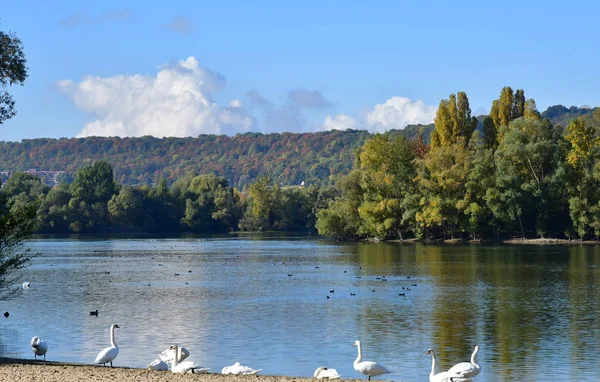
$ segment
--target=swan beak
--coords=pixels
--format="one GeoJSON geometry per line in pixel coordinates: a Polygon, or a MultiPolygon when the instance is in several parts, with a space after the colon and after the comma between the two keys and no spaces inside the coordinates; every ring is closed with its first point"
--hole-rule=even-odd
{"type": "Polygon", "coordinates": [[[429,350],[426,352],[426,356],[427,355],[431,354],[431,350],[429,350]]]}

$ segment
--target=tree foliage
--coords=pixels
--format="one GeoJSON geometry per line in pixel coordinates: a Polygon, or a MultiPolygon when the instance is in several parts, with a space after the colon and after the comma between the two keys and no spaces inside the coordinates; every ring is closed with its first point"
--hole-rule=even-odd
{"type": "Polygon", "coordinates": [[[11,95],[8,92],[7,87],[14,85],[23,85],[28,75],[27,73],[26,60],[23,50],[23,46],[22,42],[14,32],[7,32],[0,31],[0,125],[6,120],[16,115],[15,102],[11,95]]]}
{"type": "Polygon", "coordinates": [[[11,196],[2,189],[0,189],[0,299],[5,299],[14,296],[18,290],[14,285],[20,276],[19,270],[25,267],[30,258],[29,251],[23,248],[23,242],[31,233],[35,229],[37,205],[37,200],[32,201],[24,192],[11,196]]]}

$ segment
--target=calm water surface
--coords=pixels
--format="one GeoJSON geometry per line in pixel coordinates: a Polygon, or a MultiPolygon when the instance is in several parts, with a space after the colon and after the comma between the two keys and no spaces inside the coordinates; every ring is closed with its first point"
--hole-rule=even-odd
{"type": "Polygon", "coordinates": [[[91,363],[100,350],[109,344],[109,324],[119,323],[115,339],[121,350],[114,365],[144,367],[173,342],[189,348],[192,360],[217,372],[236,361],[275,375],[311,376],[315,368],[321,365],[336,368],[344,378],[360,378],[351,365],[356,356],[353,340],[362,340],[364,357],[383,364],[395,373],[375,379],[427,382],[432,359],[424,354],[428,348],[436,348],[439,371],[469,358],[474,345],[479,344],[480,381],[597,381],[600,374],[600,322],[598,315],[600,276],[600,247],[533,246],[436,246],[416,244],[365,243],[339,244],[311,238],[256,238],[251,236],[207,239],[105,239],[101,240],[41,239],[28,243],[34,252],[42,252],[24,272],[32,287],[16,299],[0,303],[0,310],[10,311],[10,318],[0,320],[0,356],[33,357],[28,341],[36,334],[49,342],[48,360],[91,363]],[[89,311],[99,309],[99,317],[89,317],[89,311]]]}

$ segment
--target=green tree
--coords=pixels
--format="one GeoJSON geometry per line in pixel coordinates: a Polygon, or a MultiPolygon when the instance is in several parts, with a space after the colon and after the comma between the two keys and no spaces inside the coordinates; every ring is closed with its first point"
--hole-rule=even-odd
{"type": "Polygon", "coordinates": [[[273,229],[281,209],[281,190],[279,186],[275,185],[271,185],[272,181],[269,176],[263,175],[257,178],[248,188],[247,208],[243,218],[239,225],[240,229],[252,231],[265,231],[273,229]]]}
{"type": "Polygon", "coordinates": [[[497,188],[489,195],[491,204],[494,205],[494,214],[505,221],[518,220],[522,236],[525,236],[525,230],[527,226],[537,234],[543,235],[548,232],[550,217],[549,202],[552,198],[549,192],[549,182],[555,173],[558,166],[559,159],[556,148],[557,144],[557,138],[550,122],[527,119],[517,119],[511,123],[509,127],[503,127],[500,132],[504,137],[495,154],[497,188]]]}
{"type": "Polygon", "coordinates": [[[460,140],[463,144],[467,144],[471,136],[477,125],[477,119],[471,116],[471,111],[466,93],[464,92],[458,92],[458,97],[454,94],[450,95],[448,100],[441,100],[436,114],[435,125],[435,129],[432,134],[431,147],[446,146],[451,145],[460,140]]]}
{"type": "Polygon", "coordinates": [[[417,223],[426,235],[430,237],[440,236],[454,238],[459,233],[467,230],[467,221],[465,211],[466,203],[462,203],[466,190],[465,186],[467,182],[472,160],[472,156],[469,149],[461,140],[451,145],[433,148],[424,160],[416,160],[417,174],[416,180],[422,195],[420,202],[421,209],[415,216],[417,223]]]}
{"type": "Polygon", "coordinates": [[[398,136],[393,140],[387,135],[377,134],[365,143],[359,155],[361,179],[360,185],[363,193],[362,201],[358,209],[359,215],[362,221],[360,232],[365,235],[384,239],[389,238],[403,237],[410,229],[406,224],[406,206],[404,202],[404,198],[415,191],[414,183],[415,171],[413,161],[416,156],[415,146],[403,136],[398,136]]]}
{"type": "Polygon", "coordinates": [[[569,195],[569,213],[575,233],[582,239],[594,229],[596,236],[600,231],[600,218],[598,211],[600,180],[597,169],[599,165],[600,151],[599,127],[597,121],[592,118],[579,117],[571,121],[567,128],[565,138],[570,145],[566,158],[567,165],[571,172],[570,182],[566,182],[569,195]]]}
{"type": "Polygon", "coordinates": [[[361,181],[361,177],[360,170],[355,169],[346,176],[339,180],[337,186],[340,190],[340,197],[330,202],[328,208],[320,209],[317,214],[316,227],[320,235],[332,236],[340,240],[356,239],[364,236],[360,234],[361,219],[359,215],[358,210],[363,198],[363,191],[360,185],[361,181]]]}
{"type": "Polygon", "coordinates": [[[84,166],[78,171],[75,179],[72,185],[72,192],[73,196],[80,199],[88,204],[99,203],[107,203],[116,192],[117,187],[114,178],[112,166],[107,161],[98,161],[93,164],[84,166]]]}
{"type": "Polygon", "coordinates": [[[14,287],[15,282],[20,278],[19,270],[23,269],[27,264],[30,259],[29,250],[24,249],[23,242],[32,232],[35,226],[36,221],[35,216],[38,205],[35,201],[33,202],[22,193],[13,198],[12,202],[9,203],[8,195],[0,188],[0,299],[6,299],[12,297],[17,293],[18,289],[14,287]]]}
{"type": "Polygon", "coordinates": [[[15,102],[11,95],[7,92],[7,87],[14,85],[14,84],[23,85],[28,75],[27,73],[26,60],[23,50],[23,45],[21,41],[14,32],[7,32],[0,31],[0,125],[6,120],[16,115],[15,102]]]}
{"type": "Polygon", "coordinates": [[[112,196],[107,205],[108,209],[109,217],[118,227],[133,229],[144,229],[147,220],[143,204],[143,198],[140,192],[129,186],[125,186],[120,189],[118,194],[112,196]]]}

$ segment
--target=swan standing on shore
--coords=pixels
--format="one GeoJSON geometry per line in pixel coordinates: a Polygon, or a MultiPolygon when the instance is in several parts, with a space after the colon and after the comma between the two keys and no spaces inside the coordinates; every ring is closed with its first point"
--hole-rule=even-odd
{"type": "Polygon", "coordinates": [[[455,378],[459,379],[459,376],[448,371],[441,372],[435,375],[435,362],[436,364],[435,351],[432,349],[427,349],[426,355],[431,354],[432,358],[432,365],[431,372],[429,376],[429,382],[453,382],[454,377],[455,378]]]}
{"type": "Polygon", "coordinates": [[[340,374],[334,369],[330,369],[326,367],[320,367],[315,370],[314,374],[314,378],[319,379],[340,379],[340,374]]]}
{"type": "Polygon", "coordinates": [[[362,350],[360,341],[356,340],[352,346],[357,346],[358,350],[358,355],[354,363],[354,369],[361,374],[368,375],[368,380],[370,380],[372,376],[375,376],[392,373],[388,369],[381,365],[375,362],[369,361],[361,361],[362,357],[362,350]]]}
{"type": "Polygon", "coordinates": [[[174,345],[169,348],[174,350],[175,355],[172,359],[171,370],[174,373],[180,374],[191,373],[204,373],[211,369],[208,368],[204,368],[195,364],[195,363],[191,361],[187,361],[179,362],[179,360],[182,357],[181,350],[177,345],[174,345]]]}
{"type": "Polygon", "coordinates": [[[112,368],[112,362],[118,355],[119,349],[114,340],[114,329],[120,327],[116,324],[112,324],[110,328],[110,340],[111,346],[105,348],[99,353],[94,362],[94,364],[102,364],[106,367],[106,363],[110,363],[112,368]]]}
{"type": "Polygon", "coordinates": [[[468,378],[473,377],[479,374],[481,369],[480,365],[476,363],[475,358],[479,350],[478,345],[476,345],[472,354],[470,362],[462,362],[455,365],[447,371],[450,373],[454,373],[462,378],[468,378]]]}
{"type": "Polygon", "coordinates": [[[240,362],[236,362],[231,366],[227,366],[222,369],[222,374],[225,375],[229,374],[238,375],[255,375],[259,373],[263,369],[253,369],[249,367],[241,365],[240,362]]]}
{"type": "Polygon", "coordinates": [[[36,336],[32,338],[31,343],[32,350],[34,354],[34,359],[37,359],[37,356],[43,356],[45,362],[45,356],[48,349],[48,344],[44,341],[39,338],[39,337],[36,336]]]}

